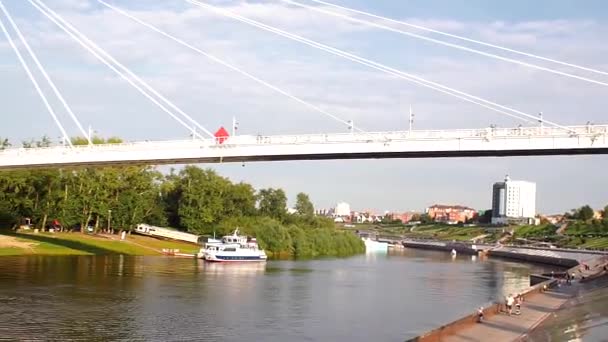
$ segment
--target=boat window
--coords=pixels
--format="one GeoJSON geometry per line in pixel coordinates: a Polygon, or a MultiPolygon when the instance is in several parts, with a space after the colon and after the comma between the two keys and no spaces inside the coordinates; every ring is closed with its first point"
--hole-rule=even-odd
{"type": "Polygon", "coordinates": [[[233,252],[237,251],[236,250],[236,248],[232,247],[231,247],[224,248],[224,251],[233,252]]]}

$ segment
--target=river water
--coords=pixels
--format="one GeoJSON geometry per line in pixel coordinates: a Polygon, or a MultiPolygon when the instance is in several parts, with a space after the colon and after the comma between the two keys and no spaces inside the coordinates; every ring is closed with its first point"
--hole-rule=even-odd
{"type": "Polygon", "coordinates": [[[0,257],[0,339],[18,340],[109,341],[401,341],[472,312],[480,305],[528,286],[528,275],[539,270],[538,266],[514,263],[494,259],[473,261],[470,256],[458,256],[455,260],[447,253],[418,250],[403,250],[380,254],[369,254],[343,259],[292,261],[270,261],[265,264],[209,264],[198,260],[161,257],[94,256],[62,257],[0,257]]]}

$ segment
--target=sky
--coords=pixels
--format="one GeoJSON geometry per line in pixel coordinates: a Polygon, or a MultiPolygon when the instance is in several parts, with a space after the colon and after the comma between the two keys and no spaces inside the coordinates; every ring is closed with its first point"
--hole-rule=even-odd
{"type": "MultiPolygon", "coordinates": [[[[111,3],[201,49],[346,120],[353,120],[358,128],[371,131],[407,129],[409,105],[414,108],[416,129],[516,127],[520,122],[472,104],[453,98],[213,13],[180,0],[106,0],[111,3]]],[[[509,173],[510,178],[537,182],[537,211],[556,214],[587,203],[599,209],[608,203],[607,156],[579,156],[575,157],[539,157],[312,161],[207,165],[232,180],[249,182],[257,188],[282,187],[293,201],[297,192],[308,192],[317,208],[328,208],[343,200],[356,209],[382,211],[422,210],[435,203],[468,205],[482,210],[491,207],[491,185],[509,173]]],[[[608,123],[608,87],[592,84],[442,46],[289,5],[281,1],[253,1],[209,0],[203,1],[302,36],[534,115],[542,111],[546,119],[563,124],[608,123]]],[[[96,0],[48,0],[44,2],[109,53],[211,131],[230,125],[234,116],[239,123],[239,134],[281,134],[345,132],[346,126],[270,90],[100,5],[96,0]]],[[[336,4],[608,72],[608,45],[604,43],[608,30],[608,5],[605,1],[547,0],[530,1],[436,0],[332,0],[336,4]]],[[[3,1],[55,83],[85,127],[91,126],[100,136],[119,136],[127,140],[159,140],[187,138],[190,133],[98,61],[26,1],[3,1]]],[[[15,142],[47,135],[57,141],[60,134],[4,37],[0,35],[0,135],[15,142]]],[[[607,82],[608,77],[494,50],[483,50],[607,82]]],[[[80,133],[55,99],[51,100],[70,135],[80,133]]],[[[372,19],[378,23],[439,39],[447,38],[372,19]]],[[[310,0],[296,0],[313,6],[310,0]]]]}

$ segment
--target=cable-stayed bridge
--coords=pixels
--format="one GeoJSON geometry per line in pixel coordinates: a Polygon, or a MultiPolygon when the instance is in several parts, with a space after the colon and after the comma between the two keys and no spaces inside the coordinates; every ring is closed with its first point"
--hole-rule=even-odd
{"type": "MultiPolygon", "coordinates": [[[[344,125],[348,133],[285,135],[220,135],[214,134],[87,36],[80,30],[41,0],[26,0],[31,6],[69,36],[92,55],[192,134],[191,140],[129,142],[119,144],[93,145],[91,133],[87,132],[61,92],[56,86],[8,10],[0,0],[0,27],[17,58],[63,137],[63,145],[37,148],[7,148],[0,151],[0,169],[101,165],[199,163],[376,158],[416,158],[602,154],[608,153],[608,126],[589,123],[577,126],[565,126],[547,119],[540,115],[528,113],[398,69],[240,15],[223,7],[196,0],[183,1],[199,8],[341,58],[345,60],[481,107],[489,113],[496,113],[522,122],[512,128],[494,127],[464,130],[413,130],[414,114],[410,111],[410,130],[395,132],[369,132],[342,117],[269,82],[257,75],[208,52],[140,18],[134,13],[118,7],[104,0],[90,0],[201,56],[309,109],[344,125]],[[73,146],[70,136],[57,115],[58,110],[63,110],[90,144],[83,146],[73,146]],[[53,107],[33,71],[35,66],[63,108],[53,107]]],[[[289,0],[277,0],[288,5],[308,10],[312,12],[418,39],[509,63],[603,87],[608,85],[601,77],[608,76],[607,72],[437,30],[318,0],[299,1],[289,0]],[[433,34],[432,38],[400,28],[413,28],[433,34]],[[462,41],[481,47],[476,49],[453,41],[462,41]],[[449,37],[451,41],[441,40],[437,36],[449,37]],[[512,55],[523,56],[526,60],[516,59],[512,55]],[[503,52],[511,54],[507,58],[503,52]]]]}
{"type": "Polygon", "coordinates": [[[43,167],[147,164],[219,163],[228,162],[346,159],[383,158],[477,157],[502,156],[608,154],[608,126],[568,127],[572,130],[527,128],[468,130],[420,131],[302,135],[248,136],[233,136],[225,139],[199,139],[180,141],[137,142],[120,144],[90,145],[70,147],[62,146],[44,148],[12,149],[0,152],[0,169],[43,167]]]}

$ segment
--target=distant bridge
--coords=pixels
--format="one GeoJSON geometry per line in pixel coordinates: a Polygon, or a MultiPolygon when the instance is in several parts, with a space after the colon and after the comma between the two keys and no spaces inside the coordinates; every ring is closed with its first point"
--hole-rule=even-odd
{"type": "Polygon", "coordinates": [[[73,146],[58,146],[42,148],[13,148],[0,151],[0,169],[13,169],[43,167],[101,166],[110,165],[144,165],[270,161],[303,160],[407,158],[470,157],[494,157],[517,156],[608,154],[608,125],[586,125],[588,126],[548,127],[493,128],[470,130],[447,130],[328,134],[256,136],[248,135],[233,136],[221,141],[214,139],[199,139],[175,141],[151,141],[101,145],[73,146]]]}

